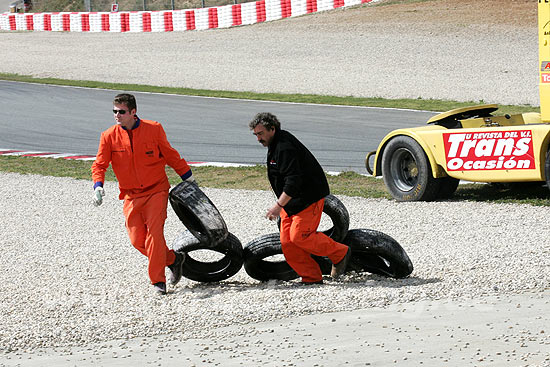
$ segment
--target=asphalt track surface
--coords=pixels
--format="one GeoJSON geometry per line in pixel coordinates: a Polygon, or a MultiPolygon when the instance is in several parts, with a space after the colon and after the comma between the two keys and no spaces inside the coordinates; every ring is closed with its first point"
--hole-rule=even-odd
{"type": "MultiPolygon", "coordinates": [[[[423,125],[434,113],[422,111],[270,102],[131,92],[137,97],[139,117],[162,122],[170,142],[189,162],[215,162],[249,164],[264,164],[266,151],[249,131],[248,123],[257,112],[272,112],[278,116],[284,129],[291,131],[312,151],[326,171],[354,171],[365,174],[364,160],[366,153],[376,149],[382,138],[389,132],[398,128],[423,125]]],[[[119,91],[58,86],[0,81],[0,149],[96,155],[100,133],[114,123],[112,113],[112,99],[119,91]]]]}

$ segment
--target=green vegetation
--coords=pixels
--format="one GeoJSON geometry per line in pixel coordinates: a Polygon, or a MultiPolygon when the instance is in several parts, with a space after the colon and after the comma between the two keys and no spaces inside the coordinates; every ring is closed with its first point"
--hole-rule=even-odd
{"type": "Polygon", "coordinates": [[[504,184],[500,183],[488,184],[474,184],[460,185],[457,191],[453,197],[453,200],[462,201],[462,200],[477,201],[504,203],[527,204],[537,206],[550,206],[550,192],[548,188],[540,183],[525,182],[523,183],[510,183],[504,184]]]}
{"type": "MultiPolygon", "coordinates": [[[[489,202],[527,204],[541,206],[550,206],[550,199],[548,193],[548,188],[529,183],[517,184],[491,184],[487,185],[475,184],[460,185],[453,200],[485,201],[489,202]]],[[[60,159],[12,156],[0,156],[0,171],[60,177],[69,177],[77,179],[91,180],[91,166],[92,162],[60,159]]],[[[232,167],[228,168],[210,167],[193,167],[193,173],[198,183],[204,187],[231,189],[271,190],[266,177],[266,170],[264,166],[253,166],[251,167],[232,167]]],[[[383,198],[392,199],[386,191],[383,180],[368,176],[364,176],[354,172],[344,172],[336,176],[328,175],[332,194],[370,198],[383,198]]],[[[167,167],[167,173],[172,186],[182,181],[172,169],[167,167]]],[[[106,176],[106,181],[115,181],[116,179],[111,169],[109,169],[106,176]]]]}
{"type": "MultiPolygon", "coordinates": [[[[30,76],[0,73],[0,79],[13,81],[110,89],[117,90],[135,91],[243,99],[267,100],[302,103],[309,103],[414,109],[436,111],[443,111],[471,105],[483,104],[483,101],[473,102],[462,102],[427,99],[405,99],[391,100],[379,98],[340,97],[315,95],[239,92],[189,89],[127,84],[119,84],[88,81],[79,81],[45,78],[34,78],[30,76]]],[[[505,203],[520,203],[533,205],[550,206],[550,201],[547,188],[526,183],[510,185],[483,185],[475,184],[461,185],[454,196],[455,200],[486,201],[505,203]]],[[[91,161],[86,161],[10,156],[0,156],[0,171],[28,174],[33,174],[90,180],[91,161]]],[[[260,190],[270,190],[264,166],[255,166],[253,167],[224,168],[214,167],[193,167],[194,175],[201,186],[216,188],[260,190]]],[[[371,198],[390,198],[381,179],[364,176],[354,172],[344,172],[337,176],[327,176],[333,194],[371,198]]],[[[539,112],[538,108],[530,106],[500,106],[499,113],[514,113],[539,112]]],[[[177,184],[181,179],[168,167],[167,171],[171,184],[177,184]]],[[[113,171],[109,170],[106,177],[108,181],[116,181],[113,171]]]]}

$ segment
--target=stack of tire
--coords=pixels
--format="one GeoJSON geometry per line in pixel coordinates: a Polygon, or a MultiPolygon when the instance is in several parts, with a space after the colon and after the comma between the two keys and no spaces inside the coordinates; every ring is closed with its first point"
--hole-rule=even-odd
{"type": "MultiPolygon", "coordinates": [[[[257,280],[264,281],[273,279],[282,280],[291,280],[299,277],[284,259],[278,232],[261,236],[249,242],[244,248],[238,238],[227,230],[226,224],[218,210],[212,202],[195,183],[182,182],[170,191],[169,200],[174,211],[187,229],[180,233],[172,245],[174,251],[187,254],[183,267],[183,277],[200,282],[215,282],[227,279],[236,274],[243,266],[248,275],[257,280]],[[198,250],[207,250],[220,253],[223,257],[211,262],[198,260],[191,253],[198,250]]],[[[407,276],[413,271],[413,265],[403,248],[392,238],[384,233],[367,229],[349,229],[349,213],[341,201],[333,195],[327,195],[323,212],[332,220],[332,227],[323,232],[335,240],[352,247],[352,255],[345,272],[368,272],[394,278],[402,278],[407,276]]],[[[312,256],[319,264],[323,274],[330,274],[332,263],[327,257],[312,256]]]]}
{"type": "MultiPolygon", "coordinates": [[[[345,272],[367,272],[393,278],[404,278],[411,274],[413,270],[412,262],[405,251],[396,240],[381,232],[368,229],[355,229],[349,230],[349,214],[343,203],[333,195],[328,195],[325,199],[325,203],[323,211],[331,220],[333,226],[329,229],[322,232],[336,241],[351,247],[352,251],[350,260],[345,272]]],[[[266,281],[272,279],[289,281],[298,278],[298,274],[291,268],[281,255],[282,249],[278,233],[272,233],[255,238],[244,247],[244,267],[249,276],[260,281],[266,281]]],[[[320,266],[323,275],[331,274],[332,263],[327,257],[311,256],[320,266]]]]}
{"type": "Polygon", "coordinates": [[[224,280],[236,274],[243,267],[243,250],[242,245],[238,238],[227,230],[226,223],[216,207],[196,183],[184,181],[170,191],[169,200],[174,211],[187,229],[179,234],[172,246],[175,252],[186,253],[186,259],[183,265],[183,276],[192,280],[200,282],[215,282],[224,280]],[[213,262],[200,261],[193,257],[190,253],[197,250],[208,250],[220,253],[224,256],[213,262]]]}

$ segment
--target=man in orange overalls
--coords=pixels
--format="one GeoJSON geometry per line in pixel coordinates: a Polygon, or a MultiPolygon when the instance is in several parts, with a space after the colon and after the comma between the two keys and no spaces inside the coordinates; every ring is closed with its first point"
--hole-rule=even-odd
{"type": "Polygon", "coordinates": [[[118,181],[120,191],[119,199],[124,200],[123,210],[126,220],[126,227],[132,245],[149,259],[148,274],[155,291],[160,294],[166,294],[165,266],[169,269],[171,283],[175,285],[181,278],[184,255],[168,249],[164,236],[164,224],[167,217],[167,205],[170,186],[165,170],[166,165],[172,167],[183,180],[194,180],[191,170],[187,163],[169,143],[160,122],[140,119],[136,114],[137,108],[135,97],[130,94],[120,94],[115,97],[113,111],[116,124],[102,133],[96,158],[92,166],[92,178],[94,182],[94,192],[93,201],[96,206],[102,205],[104,193],[103,185],[107,168],[111,164],[118,181]]]}
{"type": "Polygon", "coordinates": [[[287,262],[301,278],[302,284],[321,284],[323,281],[321,269],[311,255],[324,256],[328,257],[333,263],[331,275],[334,279],[344,273],[351,254],[351,249],[346,245],[336,242],[321,232],[317,232],[323,210],[325,196],[329,195],[329,186],[323,169],[309,150],[295,137],[290,133],[281,129],[280,124],[276,116],[270,113],[258,113],[250,123],[249,127],[262,145],[268,147],[267,160],[268,177],[273,190],[277,197],[277,202],[266,212],[266,217],[271,220],[281,217],[280,230],[280,239],[283,253],[287,262]]]}

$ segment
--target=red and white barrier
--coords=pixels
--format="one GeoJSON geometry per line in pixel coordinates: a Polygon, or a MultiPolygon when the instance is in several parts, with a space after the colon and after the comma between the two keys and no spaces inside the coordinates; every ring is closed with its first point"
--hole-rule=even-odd
{"type": "Polygon", "coordinates": [[[0,14],[0,30],[9,31],[55,31],[88,32],[163,32],[214,29],[258,23],[350,6],[379,1],[377,0],[260,0],[260,1],[206,8],[162,11],[108,12],[65,12],[43,13],[4,13],[0,14]]]}

